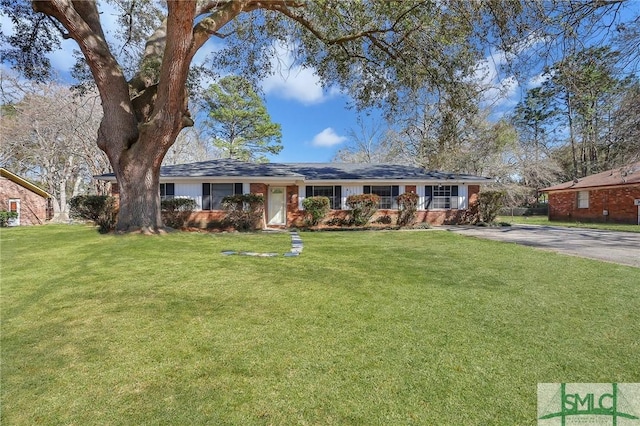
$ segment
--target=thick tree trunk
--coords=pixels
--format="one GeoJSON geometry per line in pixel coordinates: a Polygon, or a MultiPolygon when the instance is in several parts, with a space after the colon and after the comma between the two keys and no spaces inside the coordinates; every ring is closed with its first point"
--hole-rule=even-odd
{"type": "Polygon", "coordinates": [[[159,180],[159,173],[160,165],[149,164],[148,158],[134,157],[122,164],[118,165],[115,173],[119,184],[119,209],[116,227],[116,232],[124,232],[139,231],[148,234],[162,232],[163,226],[160,211],[159,180]]]}
{"type": "Polygon", "coordinates": [[[123,152],[116,152],[120,155],[108,156],[115,159],[111,161],[119,186],[119,209],[116,226],[116,232],[141,232],[147,234],[163,232],[164,226],[161,218],[160,207],[159,182],[160,168],[165,154],[171,142],[162,143],[154,132],[141,132],[136,142],[128,149],[123,152]]]}

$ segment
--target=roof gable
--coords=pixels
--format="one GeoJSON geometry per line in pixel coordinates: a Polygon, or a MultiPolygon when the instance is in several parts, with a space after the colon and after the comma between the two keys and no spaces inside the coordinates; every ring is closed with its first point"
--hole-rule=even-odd
{"type": "Polygon", "coordinates": [[[52,195],[35,185],[13,173],[12,173],[5,169],[0,167],[0,176],[4,177],[25,188],[37,194],[44,198],[52,198],[52,195]]]}
{"type": "Polygon", "coordinates": [[[607,186],[614,186],[634,184],[640,183],[640,161],[632,164],[591,175],[542,189],[541,191],[573,190],[607,186]]]}

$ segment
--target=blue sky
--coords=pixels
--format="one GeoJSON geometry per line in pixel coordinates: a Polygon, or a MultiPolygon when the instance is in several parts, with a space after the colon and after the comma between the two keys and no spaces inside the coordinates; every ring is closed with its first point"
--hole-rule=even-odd
{"type": "MultiPolygon", "coordinates": [[[[277,48],[281,63],[286,72],[278,72],[261,83],[265,94],[266,105],[273,121],[281,124],[284,148],[279,155],[270,157],[272,162],[327,162],[332,160],[338,150],[348,145],[350,141],[349,134],[352,129],[357,133],[357,120],[359,113],[354,109],[349,107],[350,99],[335,88],[323,89],[318,78],[311,69],[302,69],[293,65],[289,53],[283,49],[277,48]]],[[[491,52],[485,59],[477,64],[477,71],[474,76],[485,88],[484,103],[497,111],[506,111],[516,104],[520,95],[520,86],[512,76],[502,75],[498,68],[505,63],[505,56],[500,52],[491,52]]],[[[376,111],[367,111],[375,116],[376,111]]]]}
{"type": "Polygon", "coordinates": [[[350,128],[354,127],[357,115],[356,111],[347,109],[347,103],[348,99],[341,95],[324,96],[313,104],[305,104],[295,99],[283,99],[279,95],[271,93],[266,95],[266,105],[273,121],[282,125],[282,140],[284,148],[279,155],[271,158],[272,162],[327,162],[331,161],[337,150],[344,146],[348,141],[347,133],[350,128]]]}

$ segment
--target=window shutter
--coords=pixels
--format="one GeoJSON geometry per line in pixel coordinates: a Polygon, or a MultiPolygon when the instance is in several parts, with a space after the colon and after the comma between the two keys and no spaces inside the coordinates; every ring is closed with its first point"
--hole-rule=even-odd
{"type": "Polygon", "coordinates": [[[453,196],[457,197],[459,195],[458,192],[458,187],[457,185],[453,185],[452,187],[451,185],[451,196],[453,196]]]}
{"type": "Polygon", "coordinates": [[[365,186],[363,186],[363,193],[366,194],[371,194],[371,186],[367,185],[365,186]]]}
{"type": "Polygon", "coordinates": [[[334,188],[335,208],[336,209],[342,209],[342,193],[341,189],[342,189],[340,185],[336,185],[334,188]]]}
{"type": "Polygon", "coordinates": [[[306,186],[305,191],[305,197],[308,198],[313,196],[313,186],[306,186]]]}
{"type": "Polygon", "coordinates": [[[202,209],[205,210],[211,210],[211,184],[209,183],[203,183],[202,186],[202,209]]]}
{"type": "Polygon", "coordinates": [[[429,208],[431,204],[432,198],[432,186],[427,185],[426,187],[425,185],[425,199],[424,206],[425,210],[429,208]]]}
{"type": "Polygon", "coordinates": [[[243,184],[241,183],[235,183],[234,186],[234,195],[242,195],[243,193],[243,184]]]}
{"type": "Polygon", "coordinates": [[[165,195],[168,196],[174,196],[175,194],[175,184],[173,183],[166,183],[165,190],[165,195]]]}

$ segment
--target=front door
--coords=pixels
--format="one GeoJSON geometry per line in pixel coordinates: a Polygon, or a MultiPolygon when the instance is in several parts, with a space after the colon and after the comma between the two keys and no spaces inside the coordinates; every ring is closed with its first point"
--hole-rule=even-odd
{"type": "Polygon", "coordinates": [[[286,189],[283,187],[269,187],[268,208],[268,225],[286,225],[286,189]]]}
{"type": "Polygon", "coordinates": [[[17,216],[16,218],[9,219],[7,223],[8,226],[19,226],[20,224],[20,199],[10,199],[9,202],[9,210],[10,212],[14,212],[18,215],[17,216]]]}

